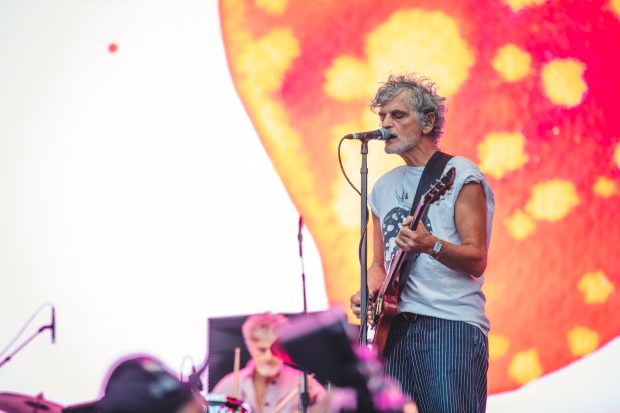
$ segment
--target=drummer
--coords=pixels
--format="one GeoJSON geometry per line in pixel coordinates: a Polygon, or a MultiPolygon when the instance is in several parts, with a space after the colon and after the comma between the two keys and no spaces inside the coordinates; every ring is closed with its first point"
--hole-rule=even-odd
{"type": "MultiPolygon", "coordinates": [[[[285,355],[273,347],[277,339],[276,328],[288,321],[284,315],[269,313],[249,316],[242,327],[243,337],[251,358],[245,368],[227,375],[214,387],[213,393],[223,394],[243,400],[250,406],[255,413],[264,413],[295,412],[300,410],[300,403],[299,386],[301,373],[285,364],[283,360],[285,355]]],[[[308,377],[308,386],[311,405],[321,400],[325,395],[325,391],[321,384],[312,377],[308,377]]]]}

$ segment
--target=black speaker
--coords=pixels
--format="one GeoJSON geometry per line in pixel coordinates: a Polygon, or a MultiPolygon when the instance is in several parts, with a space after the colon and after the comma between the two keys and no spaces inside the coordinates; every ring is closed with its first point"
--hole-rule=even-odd
{"type": "MultiPolygon", "coordinates": [[[[365,360],[361,358],[356,349],[356,340],[359,333],[359,327],[348,325],[344,311],[331,310],[320,314],[313,314],[298,318],[278,329],[279,341],[294,363],[307,370],[313,372],[324,381],[326,380],[337,387],[353,389],[356,395],[357,407],[353,411],[372,412],[376,411],[370,390],[367,384],[370,377],[368,369],[364,366],[365,360]]],[[[375,369],[375,376],[381,375],[379,369],[375,369]]]]}

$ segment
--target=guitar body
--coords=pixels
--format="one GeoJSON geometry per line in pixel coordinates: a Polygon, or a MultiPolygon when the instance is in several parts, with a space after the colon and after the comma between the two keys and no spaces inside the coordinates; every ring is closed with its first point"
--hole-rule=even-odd
{"type": "Polygon", "coordinates": [[[394,318],[397,314],[399,294],[400,279],[402,268],[408,258],[408,254],[399,249],[397,253],[392,260],[388,272],[381,289],[379,291],[372,310],[373,314],[372,319],[372,328],[374,332],[371,343],[374,349],[375,347],[379,355],[383,354],[391,326],[394,318]]]}
{"type": "MultiPolygon", "coordinates": [[[[409,274],[401,274],[404,267],[410,255],[398,248],[392,259],[385,279],[374,301],[369,304],[371,314],[368,332],[367,344],[375,348],[381,357],[386,347],[387,340],[394,318],[397,314],[401,277],[407,277],[409,274]]],[[[427,207],[436,201],[452,187],[455,175],[455,169],[451,168],[423,195],[421,203],[412,214],[413,219],[409,225],[412,230],[416,229],[427,207]]]]}
{"type": "Polygon", "coordinates": [[[397,314],[398,296],[391,295],[386,297],[383,303],[383,309],[382,316],[377,323],[376,330],[373,342],[373,348],[376,348],[379,355],[383,355],[384,351],[392,324],[394,318],[397,314]]]}

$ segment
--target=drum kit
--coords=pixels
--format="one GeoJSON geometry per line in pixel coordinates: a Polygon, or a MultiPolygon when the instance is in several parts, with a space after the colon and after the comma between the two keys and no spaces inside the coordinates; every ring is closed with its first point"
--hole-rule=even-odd
{"type": "Polygon", "coordinates": [[[251,413],[250,407],[244,402],[238,399],[218,394],[208,394],[205,398],[204,413],[228,413],[232,412],[247,413],[251,413]]]}
{"type": "MultiPolygon", "coordinates": [[[[14,393],[2,392],[0,395],[0,413],[62,413],[68,411],[74,411],[76,410],[45,399],[42,393],[35,397],[14,393]]],[[[200,397],[203,411],[203,413],[252,413],[251,408],[244,402],[238,399],[218,394],[209,394],[200,397]]],[[[96,409],[91,411],[96,412],[96,409]]]]}
{"type": "Polygon", "coordinates": [[[0,412],[13,413],[62,413],[63,406],[61,405],[44,399],[44,397],[42,393],[34,397],[12,393],[0,393],[0,412]]]}

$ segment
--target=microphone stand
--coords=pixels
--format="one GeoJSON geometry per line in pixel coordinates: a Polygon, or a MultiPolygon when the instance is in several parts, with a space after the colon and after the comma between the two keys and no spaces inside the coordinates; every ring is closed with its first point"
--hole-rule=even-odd
{"type": "Polygon", "coordinates": [[[361,187],[360,210],[361,208],[361,238],[359,254],[360,266],[360,296],[361,306],[359,343],[363,346],[367,346],[367,322],[368,302],[367,269],[367,235],[366,230],[368,219],[367,199],[368,197],[367,191],[368,179],[367,156],[368,152],[368,139],[360,139],[361,143],[361,167],[360,171],[361,187]]]}
{"type": "MultiPolygon", "coordinates": [[[[300,214],[299,220],[298,233],[299,253],[301,264],[302,287],[303,291],[303,314],[307,315],[307,308],[306,287],[305,272],[303,254],[303,238],[302,234],[303,224],[303,218],[300,214]]],[[[300,408],[301,413],[306,413],[308,412],[310,397],[309,399],[308,384],[308,375],[306,369],[299,369],[296,365],[295,368],[302,371],[300,383],[300,408]]]]}
{"type": "Polygon", "coordinates": [[[10,361],[11,361],[14,356],[18,353],[25,347],[40,334],[44,331],[48,329],[52,330],[52,324],[46,325],[41,327],[34,333],[29,337],[11,353],[4,358],[0,363],[0,368],[2,367],[10,361]]]}
{"type": "Polygon", "coordinates": [[[306,285],[306,281],[304,264],[303,253],[303,240],[302,231],[304,224],[302,215],[300,215],[299,220],[298,235],[299,251],[299,255],[301,263],[302,290],[303,292],[303,315],[307,314],[307,304],[306,285]]]}

